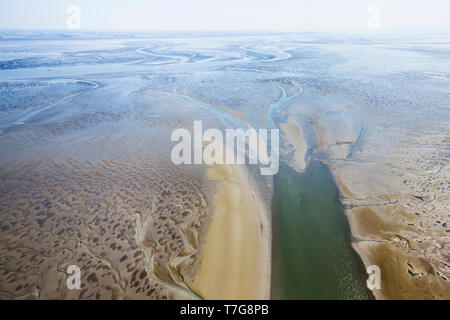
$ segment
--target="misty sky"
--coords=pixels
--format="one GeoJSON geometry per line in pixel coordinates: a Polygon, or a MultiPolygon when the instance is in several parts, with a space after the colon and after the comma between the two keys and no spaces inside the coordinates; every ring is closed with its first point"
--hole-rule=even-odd
{"type": "Polygon", "coordinates": [[[65,10],[73,3],[81,8],[81,30],[285,30],[289,31],[304,30],[345,29],[364,29],[368,18],[367,8],[374,4],[381,9],[381,25],[382,29],[404,28],[450,27],[450,0],[307,0],[161,0],[0,0],[0,28],[39,29],[65,29],[68,15],[65,10]]]}

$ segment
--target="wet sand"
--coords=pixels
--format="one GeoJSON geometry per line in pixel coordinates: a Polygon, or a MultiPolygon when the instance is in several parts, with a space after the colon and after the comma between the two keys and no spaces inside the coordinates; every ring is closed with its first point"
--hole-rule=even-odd
{"type": "Polygon", "coordinates": [[[287,123],[280,123],[280,128],[287,147],[286,153],[291,153],[288,156],[289,162],[292,167],[301,173],[305,169],[306,165],[306,154],[307,148],[300,125],[295,121],[293,117],[289,117],[287,123]]]}
{"type": "MultiPolygon", "coordinates": [[[[449,238],[443,229],[439,230],[436,226],[446,225],[444,215],[439,215],[441,203],[438,197],[433,205],[423,210],[421,201],[411,201],[412,195],[402,194],[399,189],[397,194],[387,194],[372,185],[369,191],[376,195],[370,196],[365,196],[366,189],[356,189],[358,184],[355,180],[367,181],[367,170],[360,169],[358,174],[354,173],[349,177],[347,170],[340,167],[333,167],[335,175],[352,233],[355,239],[353,246],[360,256],[366,267],[370,265],[378,265],[381,270],[381,289],[372,290],[377,299],[450,299],[450,286],[448,279],[449,238]],[[430,215],[435,207],[436,212],[430,215]]],[[[383,169],[379,167],[371,170],[383,177],[383,169]]]]}
{"type": "Polygon", "coordinates": [[[434,266],[416,250],[403,250],[396,245],[391,243],[380,243],[365,241],[363,242],[355,243],[354,247],[362,259],[365,265],[378,265],[382,271],[381,276],[381,283],[382,285],[380,290],[373,290],[374,295],[378,299],[413,300],[417,299],[422,300],[448,300],[450,289],[449,284],[436,274],[434,266]]]}
{"type": "Polygon", "coordinates": [[[198,234],[206,213],[206,204],[200,185],[193,176],[165,162],[149,157],[134,158],[128,157],[127,162],[105,159],[99,162],[83,162],[75,160],[60,163],[50,160],[17,165],[7,173],[1,171],[2,181],[0,188],[2,233],[0,239],[0,250],[2,269],[2,279],[0,283],[0,299],[198,299],[184,283],[195,273],[198,234]],[[66,286],[66,268],[73,263],[81,268],[81,290],[68,290],[66,286]]]}
{"type": "Polygon", "coordinates": [[[265,207],[243,168],[236,166],[227,166],[221,165],[207,170],[207,179],[219,182],[213,202],[213,216],[201,251],[200,264],[198,272],[191,286],[192,290],[205,299],[268,299],[270,294],[271,248],[271,236],[270,225],[265,207]]]}

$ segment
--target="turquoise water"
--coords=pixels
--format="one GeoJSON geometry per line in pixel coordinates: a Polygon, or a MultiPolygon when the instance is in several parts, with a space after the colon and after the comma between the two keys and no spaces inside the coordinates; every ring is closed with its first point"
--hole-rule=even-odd
{"type": "Polygon", "coordinates": [[[277,299],[369,299],[373,297],[365,284],[367,276],[361,261],[350,245],[350,237],[348,224],[342,208],[338,200],[338,191],[328,168],[319,161],[311,161],[304,173],[300,174],[285,164],[281,164],[279,173],[275,177],[275,192],[273,204],[273,259],[272,282],[272,298],[277,299]]]}

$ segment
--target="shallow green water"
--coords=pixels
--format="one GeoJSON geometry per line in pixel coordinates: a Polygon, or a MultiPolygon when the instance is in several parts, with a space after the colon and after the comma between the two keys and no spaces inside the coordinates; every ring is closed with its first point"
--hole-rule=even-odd
{"type": "Polygon", "coordinates": [[[300,174],[283,163],[280,167],[280,171],[275,177],[275,193],[273,205],[273,259],[272,282],[272,298],[277,299],[371,299],[372,295],[366,287],[365,283],[367,276],[361,261],[351,247],[348,223],[338,200],[338,192],[329,169],[319,161],[311,161],[304,173],[300,174]]]}

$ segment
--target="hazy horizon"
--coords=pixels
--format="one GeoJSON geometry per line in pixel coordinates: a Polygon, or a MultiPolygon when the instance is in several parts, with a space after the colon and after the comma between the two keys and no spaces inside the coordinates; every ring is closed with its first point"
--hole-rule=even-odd
{"type": "Polygon", "coordinates": [[[38,2],[29,0],[1,0],[0,5],[0,29],[43,30],[67,30],[67,21],[70,14],[67,10],[72,4],[80,8],[80,30],[85,31],[238,31],[267,31],[280,32],[345,30],[363,30],[367,28],[368,20],[378,14],[379,23],[374,29],[390,30],[405,29],[438,29],[450,27],[450,1],[433,0],[425,2],[418,0],[379,1],[363,0],[357,2],[346,0],[341,1],[323,0],[312,3],[304,0],[282,0],[275,3],[254,0],[244,1],[231,0],[226,3],[214,0],[206,2],[199,0],[186,1],[182,0],[160,1],[129,0],[125,2],[116,0],[100,0],[95,2],[86,0],[42,0],[38,2]]]}

